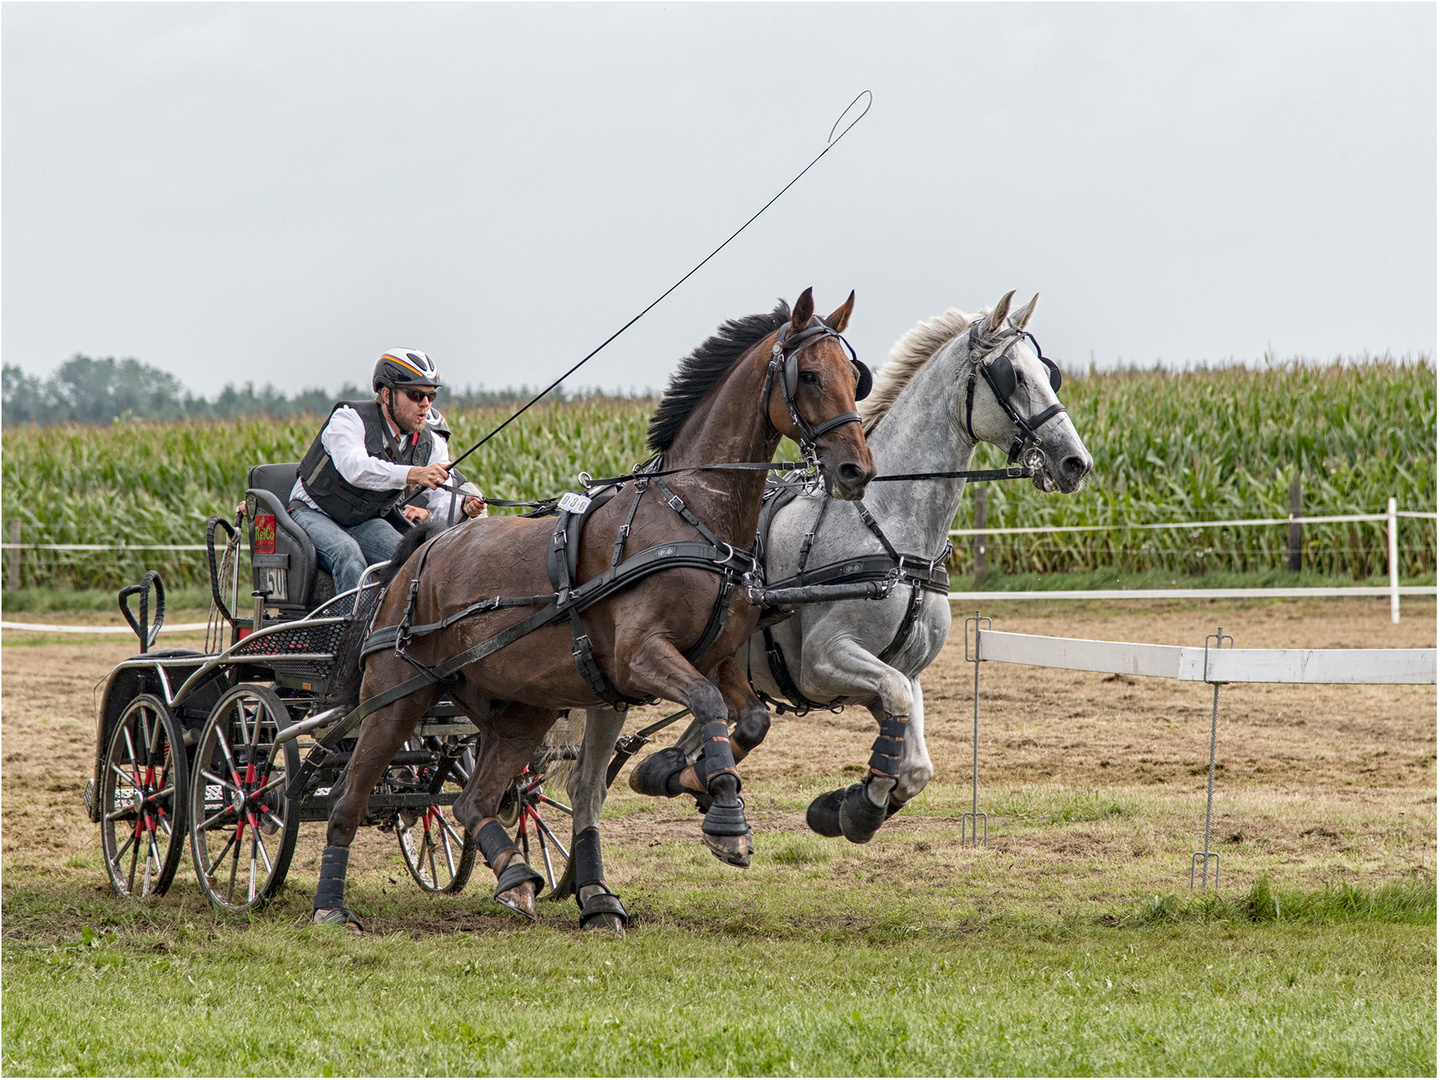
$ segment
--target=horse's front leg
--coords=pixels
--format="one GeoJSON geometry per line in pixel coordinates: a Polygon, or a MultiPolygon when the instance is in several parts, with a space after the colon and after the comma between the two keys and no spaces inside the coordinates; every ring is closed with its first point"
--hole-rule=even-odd
{"type": "Polygon", "coordinates": [[[453,806],[452,813],[476,839],[477,847],[498,879],[494,899],[503,906],[531,920],[537,919],[535,900],[545,879],[530,867],[496,815],[503,796],[517,776],[527,767],[543,738],[559,714],[553,710],[511,703],[496,718],[477,724],[480,730],[474,771],[453,806]]]}
{"type": "Polygon", "coordinates": [[[935,770],[924,739],[924,702],[922,689],[918,677],[910,677],[911,702],[907,729],[897,782],[890,796],[890,802],[887,816],[892,816],[907,802],[920,793],[933,777],[935,770]]]}
{"type": "MultiPolygon", "coordinates": [[[[929,780],[927,776],[914,788],[922,767],[905,772],[904,765],[912,753],[908,746],[912,711],[917,700],[918,683],[879,659],[850,638],[840,638],[823,643],[806,641],[801,669],[801,689],[809,696],[828,701],[838,697],[878,697],[878,704],[871,708],[879,724],[879,734],[873,745],[866,779],[847,788],[825,793],[813,800],[806,814],[811,829],[825,836],[843,836],[855,843],[867,843],[886,819],[929,780]],[[900,788],[901,776],[907,776],[906,787],[900,788]],[[897,806],[892,796],[902,790],[897,806]]],[[[929,763],[921,744],[924,765],[929,763]]]]}
{"type": "Polygon", "coordinates": [[[690,770],[682,754],[672,763],[662,751],[648,758],[632,773],[631,786],[645,794],[673,796],[684,792],[680,777],[687,773],[697,781],[699,789],[694,793],[708,800],[702,831],[705,844],[721,861],[744,868],[749,865],[753,839],[739,798],[740,782],[728,726],[729,708],[721,691],[693,667],[667,638],[652,634],[637,644],[630,655],[620,658],[633,684],[656,696],[684,703],[691,709],[702,738],[701,757],[690,770]]]}
{"type": "MultiPolygon", "coordinates": [[[[719,689],[725,701],[729,719],[733,726],[730,736],[731,751],[736,763],[744,760],[766,737],[771,723],[769,711],[753,691],[743,670],[733,658],[726,658],[710,672],[709,678],[719,689]]],[[[676,764],[703,749],[703,740],[696,720],[671,749],[676,764]]],[[[698,774],[700,762],[696,761],[680,771],[677,782],[686,791],[699,797],[707,794],[698,774]]]]}
{"type": "Polygon", "coordinates": [[[416,721],[433,702],[434,690],[428,688],[373,712],[363,721],[353,754],[331,790],[332,802],[312,917],[314,922],[344,925],[353,932],[363,932],[363,926],[345,906],[344,896],[350,847],[360,823],[366,815],[370,795],[383,772],[414,728],[416,721]]]}
{"type": "Polygon", "coordinates": [[[586,930],[609,930],[621,935],[629,917],[618,897],[609,890],[604,873],[598,823],[607,792],[607,770],[626,719],[626,712],[606,708],[590,708],[587,714],[579,759],[568,780],[567,787],[573,813],[573,828],[570,858],[564,874],[556,889],[557,898],[574,893],[581,912],[581,927],[586,930]]]}

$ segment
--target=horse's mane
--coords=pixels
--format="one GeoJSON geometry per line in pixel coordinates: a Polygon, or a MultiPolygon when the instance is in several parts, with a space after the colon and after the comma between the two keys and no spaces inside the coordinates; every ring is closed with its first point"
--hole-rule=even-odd
{"type": "Polygon", "coordinates": [[[872,392],[859,406],[865,435],[869,435],[888,412],[905,387],[925,364],[947,343],[968,330],[978,315],[971,316],[951,308],[940,315],[921,323],[904,334],[891,349],[887,361],[875,377],[872,392]]]}
{"type": "Polygon", "coordinates": [[[669,449],[681,426],[695,406],[749,348],[788,321],[791,317],[789,305],[782,298],[771,313],[751,315],[725,322],[715,333],[681,361],[651,419],[648,431],[648,445],[656,454],[669,449]]]}

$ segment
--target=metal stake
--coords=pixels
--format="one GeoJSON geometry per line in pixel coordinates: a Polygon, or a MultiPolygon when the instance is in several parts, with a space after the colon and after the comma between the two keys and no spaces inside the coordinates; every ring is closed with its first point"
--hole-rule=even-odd
{"type": "Polygon", "coordinates": [[[966,619],[964,628],[966,661],[974,663],[974,697],[973,758],[972,791],[972,811],[961,815],[961,846],[965,843],[967,832],[971,843],[977,846],[982,843],[987,846],[987,815],[978,810],[978,748],[979,726],[979,666],[982,659],[979,654],[978,635],[982,624],[985,629],[991,627],[991,619],[982,617],[978,609],[975,616],[966,619]],[[971,656],[969,627],[973,623],[975,632],[973,653],[971,656]],[[983,840],[979,839],[981,826],[983,830],[983,840]]]}
{"type": "MultiPolygon", "coordinates": [[[[1220,682],[1213,682],[1213,701],[1203,850],[1194,852],[1191,859],[1191,890],[1194,886],[1194,873],[1197,862],[1201,869],[1200,886],[1202,891],[1207,890],[1209,860],[1214,859],[1214,882],[1217,890],[1219,878],[1220,855],[1210,849],[1212,818],[1212,806],[1215,770],[1215,755],[1217,736],[1217,716],[1220,682]]],[[[1208,659],[1211,640],[1215,642],[1214,649],[1225,648],[1224,642],[1229,641],[1229,648],[1234,648],[1234,639],[1219,627],[1217,633],[1206,637],[1204,665],[1205,681],[1210,681],[1208,659]]]]}

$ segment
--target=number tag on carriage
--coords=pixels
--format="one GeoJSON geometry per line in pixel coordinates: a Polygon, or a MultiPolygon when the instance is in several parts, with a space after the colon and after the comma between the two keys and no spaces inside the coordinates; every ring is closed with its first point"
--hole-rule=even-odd
{"type": "Polygon", "coordinates": [[[560,497],[557,505],[561,510],[576,514],[583,514],[589,507],[592,501],[589,497],[575,493],[567,492],[560,497]]]}

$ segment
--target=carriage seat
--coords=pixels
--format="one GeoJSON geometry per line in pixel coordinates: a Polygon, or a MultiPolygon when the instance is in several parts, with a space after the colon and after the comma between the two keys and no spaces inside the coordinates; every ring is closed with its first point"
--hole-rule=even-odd
{"type": "Polygon", "coordinates": [[[299,462],[257,465],[250,470],[247,481],[247,503],[253,501],[249,527],[253,589],[270,591],[268,605],[279,610],[283,618],[297,618],[309,613],[336,593],[331,575],[318,566],[315,548],[309,537],[287,512],[288,500],[298,474],[299,462]],[[264,516],[273,517],[273,539],[269,525],[264,516]]]}

